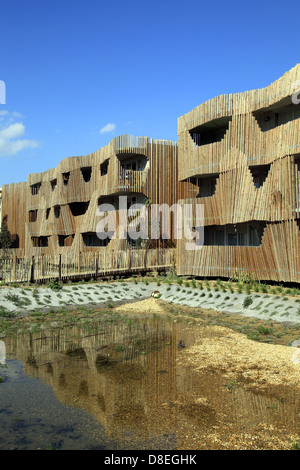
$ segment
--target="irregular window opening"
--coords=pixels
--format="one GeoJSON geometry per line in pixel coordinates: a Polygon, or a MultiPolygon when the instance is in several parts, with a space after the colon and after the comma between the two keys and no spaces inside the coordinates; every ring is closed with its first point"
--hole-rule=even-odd
{"type": "Polygon", "coordinates": [[[74,234],[70,235],[59,235],[58,238],[58,243],[60,247],[65,247],[72,246],[74,239],[74,234]]]}
{"type": "Polygon", "coordinates": [[[254,116],[262,132],[266,132],[280,126],[297,119],[300,118],[300,107],[294,105],[289,97],[267,108],[261,109],[253,112],[253,116],[254,116]]]}
{"type": "Polygon", "coordinates": [[[60,216],[60,206],[55,206],[54,209],[54,214],[56,218],[59,218],[60,216]]]}
{"type": "Polygon", "coordinates": [[[198,176],[192,177],[190,178],[190,182],[195,185],[198,189],[198,192],[197,197],[209,197],[214,195],[216,190],[217,179],[219,178],[219,174],[210,174],[212,175],[202,176],[198,176]]]}
{"type": "Polygon", "coordinates": [[[109,159],[105,160],[101,165],[100,163],[100,172],[101,176],[103,176],[107,175],[108,171],[109,159]]]}
{"type": "Polygon", "coordinates": [[[74,217],[79,216],[85,214],[89,206],[89,201],[87,202],[78,202],[70,203],[69,205],[71,212],[74,217]]]}
{"type": "Polygon", "coordinates": [[[103,240],[98,237],[96,233],[91,232],[87,232],[82,234],[83,241],[86,247],[106,247],[110,241],[110,238],[108,237],[104,239],[103,240]]]}
{"type": "Polygon", "coordinates": [[[117,196],[100,196],[98,199],[98,207],[102,205],[102,204],[106,204],[112,206],[110,209],[110,211],[117,210],[119,210],[119,197],[117,196]]]}
{"type": "Polygon", "coordinates": [[[42,183],[40,182],[38,183],[37,183],[33,185],[31,185],[31,194],[34,195],[38,194],[40,188],[42,183]]]}
{"type": "Polygon", "coordinates": [[[70,176],[70,172],[67,172],[62,174],[63,179],[63,183],[66,187],[68,185],[70,176]]]}
{"type": "Polygon", "coordinates": [[[91,178],[92,168],[93,167],[83,167],[85,168],[81,168],[81,172],[84,180],[85,182],[89,182],[91,178]]]}
{"type": "Polygon", "coordinates": [[[37,212],[39,211],[35,210],[31,210],[30,212],[29,210],[29,222],[35,222],[37,219],[37,212]]]}
{"type": "Polygon", "coordinates": [[[226,133],[229,128],[229,125],[232,120],[232,117],[222,117],[196,127],[189,131],[192,138],[194,142],[197,146],[200,146],[209,144],[219,142],[224,138],[226,133]]]}
{"type": "Polygon", "coordinates": [[[57,179],[55,179],[50,182],[52,191],[54,191],[56,189],[57,185],[57,179]]]}
{"type": "Polygon", "coordinates": [[[46,221],[48,219],[50,214],[51,208],[47,208],[46,211],[46,221]]]}
{"type": "Polygon", "coordinates": [[[251,172],[253,178],[254,184],[256,188],[260,188],[264,183],[265,182],[267,177],[270,170],[271,164],[268,164],[264,165],[250,166],[249,168],[251,172]]]}
{"type": "Polygon", "coordinates": [[[259,221],[253,221],[251,222],[234,224],[230,224],[219,226],[204,226],[204,245],[211,246],[260,246],[262,241],[264,230],[266,226],[265,222],[259,221]]]}
{"type": "Polygon", "coordinates": [[[33,247],[48,247],[48,238],[50,238],[46,236],[42,236],[40,237],[31,237],[32,241],[32,243],[33,247]]]}

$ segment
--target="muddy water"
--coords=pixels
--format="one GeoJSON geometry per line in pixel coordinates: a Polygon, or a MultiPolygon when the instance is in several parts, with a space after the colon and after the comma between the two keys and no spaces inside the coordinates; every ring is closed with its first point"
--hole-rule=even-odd
{"type": "Polygon", "coordinates": [[[5,339],[8,366],[4,382],[0,384],[0,412],[1,434],[0,449],[36,449],[40,448],[77,449],[161,449],[242,448],[278,448],[286,446],[290,435],[295,435],[299,430],[299,398],[291,391],[280,390],[269,394],[260,394],[226,382],[220,373],[210,370],[200,375],[182,363],[182,354],[194,341],[198,326],[195,322],[169,317],[146,315],[142,316],[124,315],[115,320],[79,326],[60,328],[54,325],[35,333],[28,333],[5,339]]]}

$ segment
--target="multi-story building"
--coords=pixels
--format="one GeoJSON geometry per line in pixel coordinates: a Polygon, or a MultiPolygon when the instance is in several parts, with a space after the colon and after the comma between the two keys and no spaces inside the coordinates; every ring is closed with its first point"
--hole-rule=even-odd
{"type": "Polygon", "coordinates": [[[300,76],[300,64],[266,88],[242,93],[219,96],[202,104],[180,118],[178,122],[178,166],[179,180],[190,185],[182,195],[182,204],[192,203],[195,210],[197,204],[204,204],[204,245],[196,250],[185,250],[185,240],[178,241],[177,265],[178,273],[182,275],[229,277],[246,274],[255,278],[282,281],[300,281],[300,133],[300,106],[296,97],[300,76]]]}
{"type": "MultiPolygon", "coordinates": [[[[57,167],[41,173],[29,174],[26,183],[3,185],[3,205],[2,220],[6,222],[9,230],[15,241],[13,246],[18,249],[18,255],[32,256],[42,254],[58,254],[94,251],[107,245],[111,248],[126,249],[130,243],[136,243],[136,240],[120,238],[117,233],[101,240],[97,235],[97,225],[100,219],[97,215],[97,208],[103,204],[110,204],[116,211],[116,220],[119,213],[119,196],[127,196],[127,205],[152,203],[157,204],[164,203],[170,205],[177,201],[177,143],[169,141],[155,140],[145,137],[121,136],[114,139],[105,147],[87,156],[67,158],[61,161],[57,167]]],[[[158,241],[159,246],[167,246],[166,241],[158,241]]],[[[118,231],[118,219],[116,221],[116,231],[118,231]]]]}
{"type": "MultiPolygon", "coordinates": [[[[118,222],[121,215],[119,197],[126,195],[128,205],[139,203],[165,204],[169,207],[176,203],[193,206],[194,215],[199,204],[204,208],[204,245],[195,249],[187,249],[186,238],[176,240],[176,232],[171,229],[171,240],[164,239],[160,230],[160,239],[154,241],[152,246],[168,247],[177,245],[177,274],[205,277],[230,277],[246,274],[258,279],[293,282],[300,282],[300,109],[299,98],[300,64],[264,89],[214,97],[178,119],[178,143],[139,137],[122,136],[114,139],[105,147],[87,156],[66,158],[54,169],[28,176],[27,183],[3,185],[2,221],[6,222],[18,248],[18,255],[32,256],[42,253],[58,254],[96,251],[105,246],[109,249],[127,249],[133,241],[117,237],[119,226],[117,222],[116,239],[101,240],[97,235],[97,207],[103,203],[110,204],[116,211],[118,222]]],[[[191,226],[197,227],[195,219],[191,226]]]]}

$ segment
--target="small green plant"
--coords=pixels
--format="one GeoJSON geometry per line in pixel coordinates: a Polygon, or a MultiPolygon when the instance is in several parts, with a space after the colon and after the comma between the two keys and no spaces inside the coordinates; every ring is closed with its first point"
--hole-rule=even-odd
{"type": "Polygon", "coordinates": [[[291,451],[292,450],[300,450],[300,439],[298,439],[298,440],[292,443],[291,451]]]}
{"type": "Polygon", "coordinates": [[[9,311],[2,306],[0,306],[0,317],[7,318],[11,318],[15,317],[15,314],[14,313],[9,311]]]}
{"type": "Polygon", "coordinates": [[[250,295],[246,297],[243,302],[243,307],[246,308],[250,306],[253,302],[253,300],[251,296],[250,295]]]}
{"type": "Polygon", "coordinates": [[[52,279],[47,285],[47,287],[55,291],[61,290],[62,289],[62,285],[60,284],[59,283],[57,279],[52,279]]]}
{"type": "Polygon", "coordinates": [[[272,329],[266,327],[260,326],[258,328],[258,332],[262,335],[268,335],[272,334],[272,329]]]}

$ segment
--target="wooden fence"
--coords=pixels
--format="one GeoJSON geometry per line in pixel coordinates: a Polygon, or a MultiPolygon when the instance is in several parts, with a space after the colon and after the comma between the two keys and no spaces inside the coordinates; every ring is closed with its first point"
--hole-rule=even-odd
{"type": "Polygon", "coordinates": [[[121,250],[116,251],[103,248],[96,252],[80,253],[76,256],[67,254],[61,255],[43,255],[30,258],[20,258],[16,256],[7,258],[0,258],[0,281],[9,282],[33,282],[38,281],[42,282],[52,279],[57,279],[62,281],[70,279],[97,277],[140,272],[167,270],[175,267],[176,254],[174,249],[154,249],[150,250],[144,249],[121,250]]]}

